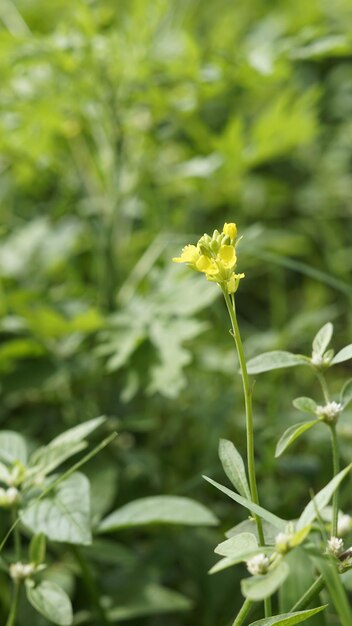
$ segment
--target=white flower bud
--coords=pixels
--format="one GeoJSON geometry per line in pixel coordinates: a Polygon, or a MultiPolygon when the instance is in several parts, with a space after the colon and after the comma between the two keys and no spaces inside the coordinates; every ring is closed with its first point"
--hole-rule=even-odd
{"type": "Polygon", "coordinates": [[[318,354],[314,354],[311,359],[311,363],[315,366],[317,367],[321,367],[322,366],[324,362],[323,357],[318,354]]]}
{"type": "Polygon", "coordinates": [[[16,502],[19,498],[19,493],[18,489],[14,487],[11,487],[7,489],[6,493],[6,497],[9,504],[12,504],[16,502]]]}
{"type": "Polygon", "coordinates": [[[338,557],[341,552],[343,551],[344,543],[342,539],[337,537],[332,536],[328,541],[327,544],[326,552],[331,555],[337,557],[338,557]]]}
{"type": "Polygon", "coordinates": [[[35,569],[35,565],[32,563],[26,563],[18,562],[10,565],[9,571],[11,577],[14,581],[18,581],[23,580],[29,577],[34,573],[35,569]]]}
{"type": "Polygon", "coordinates": [[[334,422],[339,416],[341,412],[342,408],[342,404],[334,401],[330,401],[324,406],[317,406],[315,411],[317,416],[323,419],[328,422],[334,422]]]}
{"type": "Polygon", "coordinates": [[[278,552],[282,554],[286,553],[290,548],[290,542],[292,538],[292,534],[283,532],[281,532],[276,536],[275,541],[275,545],[277,552],[278,552]]]}
{"type": "Polygon", "coordinates": [[[339,517],[338,522],[338,535],[344,535],[348,533],[352,528],[352,520],[351,516],[347,514],[344,514],[339,517]]]}
{"type": "Polygon", "coordinates": [[[266,555],[262,554],[255,555],[245,563],[250,574],[255,575],[262,575],[267,573],[269,565],[269,559],[266,555]]]}

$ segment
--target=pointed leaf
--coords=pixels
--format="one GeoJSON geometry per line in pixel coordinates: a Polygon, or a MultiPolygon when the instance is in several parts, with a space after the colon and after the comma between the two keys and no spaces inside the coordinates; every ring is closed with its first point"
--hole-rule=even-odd
{"type": "Polygon", "coordinates": [[[261,554],[272,555],[275,548],[267,546],[263,547],[257,546],[257,547],[249,550],[240,554],[236,557],[229,556],[223,558],[219,561],[209,570],[209,574],[214,574],[237,564],[241,562],[246,561],[256,555],[261,554]]]}
{"type": "Polygon", "coordinates": [[[321,421],[317,419],[311,421],[299,423],[294,425],[290,427],[284,432],[276,446],[275,456],[276,458],[280,456],[299,436],[321,421]]]}
{"type": "Polygon", "coordinates": [[[99,532],[110,532],[124,528],[136,527],[154,524],[169,524],[200,525],[211,526],[216,525],[218,521],[211,511],[201,504],[191,499],[177,496],[166,496],[155,496],[143,498],[133,501],[123,506],[111,514],[103,520],[98,528],[99,532]]]}
{"type": "Polygon", "coordinates": [[[309,364],[309,359],[303,356],[284,351],[270,351],[272,352],[267,352],[250,359],[247,364],[247,369],[249,374],[255,374],[263,372],[282,368],[293,367],[300,365],[305,365],[309,364]]]}
{"type": "Polygon", "coordinates": [[[87,545],[91,543],[90,514],[90,491],[89,482],[86,476],[80,473],[76,472],[62,482],[46,496],[39,500],[27,503],[21,514],[22,523],[34,533],[43,532],[50,540],[87,545]]]}
{"type": "Polygon", "coordinates": [[[219,456],[224,470],[229,479],[240,494],[250,500],[250,491],[247,479],[244,463],[241,456],[232,442],[225,439],[221,439],[219,445],[219,456]]]}
{"type": "Polygon", "coordinates": [[[332,358],[331,365],[332,365],[343,362],[347,360],[352,359],[352,344],[349,344],[338,352],[333,359],[332,358]]]}
{"type": "Polygon", "coordinates": [[[62,626],[71,626],[73,618],[72,608],[70,599],[63,589],[54,582],[44,581],[33,587],[32,581],[27,581],[26,588],[27,599],[33,607],[47,619],[55,624],[62,626]]]}
{"type": "Polygon", "coordinates": [[[308,397],[300,397],[295,399],[294,398],[293,403],[294,407],[303,412],[304,412],[316,415],[316,409],[317,405],[315,401],[312,399],[308,397]]]}
{"type": "Polygon", "coordinates": [[[328,322],[320,329],[313,340],[312,349],[312,356],[318,356],[322,357],[331,340],[333,332],[333,327],[332,323],[328,322]]]}
{"type": "Polygon", "coordinates": [[[324,605],[319,607],[307,610],[302,611],[283,614],[272,617],[261,619],[250,624],[249,626],[293,626],[307,620],[314,615],[326,609],[328,605],[324,605]]]}
{"type": "Polygon", "coordinates": [[[244,596],[249,599],[256,601],[269,597],[278,589],[287,577],[289,573],[289,566],[284,560],[280,560],[276,566],[265,575],[252,576],[241,581],[241,589],[244,596]]]}
{"type": "Polygon", "coordinates": [[[264,508],[237,494],[231,490],[206,476],[202,477],[208,482],[227,495],[232,499],[253,513],[261,517],[280,530],[284,531],[287,525],[287,521],[283,520],[265,509],[264,508]]]}
{"type": "Polygon", "coordinates": [[[314,500],[307,505],[301,515],[297,523],[296,528],[298,530],[312,523],[316,519],[317,511],[319,512],[328,504],[336,489],[351,469],[352,464],[350,464],[336,475],[322,490],[315,495],[314,500]]]}
{"type": "Polygon", "coordinates": [[[55,438],[50,442],[49,446],[53,446],[60,445],[63,443],[75,443],[81,441],[102,424],[106,420],[106,416],[99,416],[99,417],[91,419],[65,431],[55,438]]]}
{"type": "Polygon", "coordinates": [[[348,380],[347,380],[342,389],[340,395],[340,401],[345,408],[351,401],[352,399],[352,378],[348,380]]]}
{"type": "Polygon", "coordinates": [[[322,574],[326,583],[327,588],[334,605],[337,613],[340,619],[339,620],[342,626],[351,626],[352,622],[352,612],[350,603],[345,589],[340,576],[339,576],[336,564],[332,558],[320,558],[322,557],[314,559],[314,560],[322,574]]]}
{"type": "Polygon", "coordinates": [[[29,560],[37,565],[41,564],[45,561],[46,545],[46,539],[43,533],[35,534],[30,543],[29,550],[29,560]]]}
{"type": "Polygon", "coordinates": [[[234,536],[220,543],[215,549],[215,553],[220,555],[229,557],[236,558],[242,554],[254,549],[258,548],[258,542],[254,534],[245,532],[234,536]]]}

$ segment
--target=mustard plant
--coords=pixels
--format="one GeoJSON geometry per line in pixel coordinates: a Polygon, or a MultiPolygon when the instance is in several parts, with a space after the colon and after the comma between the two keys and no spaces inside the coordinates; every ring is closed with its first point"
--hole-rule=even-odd
{"type": "Polygon", "coordinates": [[[352,566],[352,549],[349,545],[351,540],[352,518],[339,510],[339,492],[342,481],[351,472],[352,463],[341,469],[337,426],[340,416],[352,399],[352,378],[345,383],[337,399],[330,394],[326,373],[334,366],[352,358],[352,343],[336,353],[329,347],[334,327],[329,321],[314,336],[311,355],[295,354],[285,351],[273,351],[264,353],[246,362],[236,311],[236,301],[239,285],[245,274],[237,272],[238,243],[236,223],[225,223],[221,231],[215,230],[212,235],[204,234],[195,245],[185,245],[180,256],[173,259],[176,263],[184,263],[192,269],[205,275],[206,279],[217,284],[223,295],[231,323],[231,330],[238,356],[243,388],[246,418],[247,468],[238,449],[232,441],[220,440],[219,455],[224,471],[236,490],[232,490],[208,477],[203,477],[210,483],[245,509],[251,516],[227,532],[226,537],[215,549],[215,553],[222,557],[209,572],[215,573],[244,562],[249,574],[241,582],[241,591],[244,598],[243,604],[233,622],[233,626],[240,626],[246,622],[250,612],[257,603],[264,602],[264,617],[251,623],[251,626],[293,625],[302,622],[327,609],[329,604],[318,604],[319,593],[326,587],[342,626],[352,625],[352,612],[344,585],[344,575],[352,566]],[[324,424],[331,438],[332,478],[317,494],[306,488],[311,500],[294,520],[284,520],[262,506],[259,499],[256,476],[253,409],[252,404],[253,376],[271,370],[300,366],[310,368],[314,373],[321,387],[322,399],[318,400],[308,397],[298,397],[293,402],[295,409],[310,415],[310,419],[297,423],[286,430],[277,443],[275,456],[279,457],[307,431],[320,424],[324,424]],[[295,550],[297,558],[309,559],[312,570],[312,583],[294,603],[289,612],[273,615],[272,602],[292,571],[292,554],[295,550]]]}

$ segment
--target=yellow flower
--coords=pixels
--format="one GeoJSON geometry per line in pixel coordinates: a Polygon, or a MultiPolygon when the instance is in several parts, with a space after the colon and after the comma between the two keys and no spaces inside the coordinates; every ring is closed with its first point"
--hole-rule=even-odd
{"type": "Polygon", "coordinates": [[[174,257],[172,260],[177,263],[186,263],[192,267],[196,268],[196,264],[200,256],[200,253],[197,246],[191,245],[186,245],[182,250],[180,257],[174,257]]]}
{"type": "Polygon", "coordinates": [[[229,295],[235,293],[237,290],[239,285],[239,281],[246,276],[245,275],[244,273],[238,274],[233,273],[230,278],[226,283],[227,291],[229,295]]]}
{"type": "Polygon", "coordinates": [[[210,275],[214,275],[218,273],[218,268],[215,261],[211,258],[205,255],[201,255],[198,260],[196,264],[196,269],[201,272],[205,273],[207,276],[210,275]]]}
{"type": "Polygon", "coordinates": [[[235,250],[232,245],[222,245],[220,248],[216,259],[220,268],[221,267],[225,269],[233,269],[236,264],[237,259],[235,250]]]}
{"type": "Polygon", "coordinates": [[[223,227],[223,233],[228,236],[229,236],[231,240],[235,240],[235,239],[237,235],[237,227],[235,223],[225,223],[223,227]]]}

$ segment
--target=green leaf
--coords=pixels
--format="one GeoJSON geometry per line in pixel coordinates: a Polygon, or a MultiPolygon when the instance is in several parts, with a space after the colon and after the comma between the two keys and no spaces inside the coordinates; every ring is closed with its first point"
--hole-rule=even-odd
{"type": "Polygon", "coordinates": [[[323,558],[315,558],[314,561],[317,565],[323,576],[330,595],[340,620],[341,626],[351,626],[352,622],[352,612],[349,600],[340,577],[337,570],[336,564],[332,558],[323,558]]]}
{"type": "Polygon", "coordinates": [[[252,576],[241,581],[241,589],[244,596],[249,599],[255,601],[261,600],[270,596],[279,588],[289,574],[289,566],[284,560],[280,560],[276,566],[265,575],[252,576]]]}
{"type": "Polygon", "coordinates": [[[46,545],[46,539],[44,533],[35,534],[30,543],[29,550],[29,558],[31,562],[37,565],[41,564],[45,561],[46,545]]]}
{"type": "Polygon", "coordinates": [[[298,437],[321,421],[318,419],[316,419],[311,421],[298,423],[288,428],[283,434],[277,444],[275,454],[276,458],[280,456],[298,437]]]}
{"type": "Polygon", "coordinates": [[[293,403],[294,407],[303,412],[304,412],[316,415],[316,409],[317,405],[314,400],[308,397],[300,397],[295,399],[294,398],[293,403]]]}
{"type": "Polygon", "coordinates": [[[129,601],[119,602],[117,606],[109,609],[108,614],[109,622],[113,623],[135,618],[161,614],[172,612],[186,611],[192,609],[192,603],[187,597],[173,590],[151,583],[138,590],[138,594],[129,601]]]}
{"type": "Polygon", "coordinates": [[[320,329],[316,335],[313,340],[312,347],[312,356],[318,356],[322,357],[325,351],[329,344],[333,334],[333,327],[332,323],[328,322],[320,329]]]}
{"type": "Polygon", "coordinates": [[[12,463],[16,461],[20,461],[21,463],[26,464],[27,460],[27,448],[26,443],[23,437],[16,432],[4,430],[0,432],[0,458],[8,463],[12,463]]]}
{"type": "Polygon", "coordinates": [[[350,464],[336,475],[322,490],[315,495],[314,500],[307,505],[301,515],[297,523],[296,528],[298,530],[312,523],[316,519],[317,511],[319,512],[328,504],[336,489],[351,469],[352,464],[350,464]]]}
{"type": "Polygon", "coordinates": [[[240,494],[248,499],[251,497],[244,464],[241,456],[232,442],[225,439],[221,439],[219,445],[219,456],[224,470],[229,479],[240,494]]]}
{"type": "Polygon", "coordinates": [[[236,558],[242,554],[254,549],[258,548],[258,542],[254,534],[245,532],[238,535],[236,535],[220,543],[215,549],[215,553],[220,555],[225,556],[236,558]]]}
{"type": "Polygon", "coordinates": [[[246,561],[256,555],[261,554],[272,555],[274,551],[273,547],[268,546],[262,547],[258,546],[255,548],[250,549],[246,552],[243,552],[237,556],[231,556],[225,557],[220,560],[209,570],[208,574],[214,574],[224,570],[241,562],[246,561]]]}
{"type": "Polygon", "coordinates": [[[70,599],[63,589],[53,582],[44,581],[33,587],[33,581],[28,580],[26,583],[26,592],[28,600],[33,607],[48,620],[61,626],[71,626],[73,619],[72,608],[70,599]]]}
{"type": "Polygon", "coordinates": [[[111,532],[119,529],[149,525],[154,524],[169,524],[200,525],[211,526],[216,525],[218,521],[211,511],[201,504],[191,499],[185,497],[161,495],[143,498],[131,502],[123,506],[111,514],[100,523],[98,530],[100,532],[111,532]]]}
{"type": "Polygon", "coordinates": [[[272,352],[267,352],[250,359],[247,364],[247,369],[249,374],[256,374],[272,370],[283,368],[294,367],[300,365],[309,365],[309,358],[284,351],[270,351],[272,352]]]}
{"type": "Polygon", "coordinates": [[[303,611],[288,613],[283,614],[272,617],[266,618],[253,622],[248,626],[293,626],[306,620],[318,613],[326,609],[328,605],[324,605],[319,607],[303,611]]]}
{"type": "Polygon", "coordinates": [[[204,479],[211,484],[234,500],[245,508],[261,517],[280,530],[283,531],[285,530],[287,523],[288,522],[278,517],[264,508],[237,494],[231,490],[206,476],[203,476],[204,479]]]}
{"type": "Polygon", "coordinates": [[[342,403],[343,407],[345,407],[351,402],[352,398],[352,378],[348,380],[347,380],[343,386],[340,395],[340,402],[342,403]]]}
{"type": "MultiPolygon", "coordinates": [[[[90,493],[89,482],[85,475],[77,472],[63,481],[46,496],[39,500],[27,503],[21,513],[21,520],[25,526],[35,533],[42,532],[51,540],[86,545],[91,544],[90,513],[90,493]]],[[[56,480],[54,475],[51,480],[56,480]]]]}
{"type": "Polygon", "coordinates": [[[347,360],[352,359],[352,344],[349,344],[338,352],[333,359],[332,358],[331,365],[332,365],[343,362],[347,360]]]}

